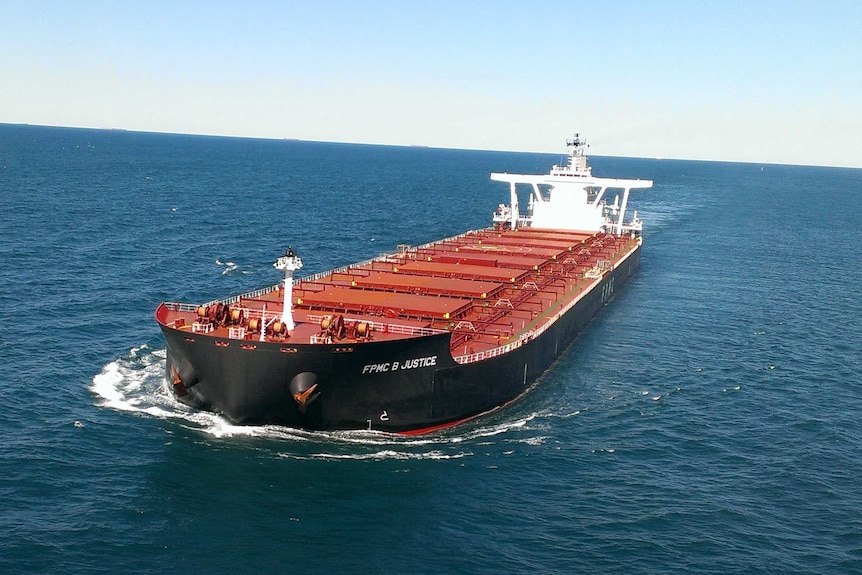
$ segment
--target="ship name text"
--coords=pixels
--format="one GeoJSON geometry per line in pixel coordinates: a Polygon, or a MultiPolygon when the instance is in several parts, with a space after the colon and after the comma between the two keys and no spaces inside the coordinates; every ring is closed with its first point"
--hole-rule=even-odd
{"type": "Polygon", "coordinates": [[[401,362],[396,361],[390,362],[370,364],[365,365],[362,370],[362,374],[373,374],[386,373],[395,371],[435,366],[437,363],[437,355],[408,359],[401,362]]]}

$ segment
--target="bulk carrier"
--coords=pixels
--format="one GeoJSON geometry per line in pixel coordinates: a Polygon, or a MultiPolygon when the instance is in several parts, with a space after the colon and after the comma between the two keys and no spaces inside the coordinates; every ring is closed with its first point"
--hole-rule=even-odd
{"type": "Polygon", "coordinates": [[[652,181],[593,177],[584,140],[577,136],[568,141],[568,162],[543,175],[491,173],[492,180],[509,184],[510,203],[498,205],[489,227],[415,247],[400,245],[395,253],[295,280],[293,274],[303,266],[300,256],[290,248],[274,265],[285,274],[283,283],[241,295],[201,304],[161,303],[154,314],[167,343],[166,379],[175,396],[187,405],[220,413],[236,424],[274,424],[312,430],[366,429],[413,434],[449,427],[495,409],[517,398],[546,370],[638,267],[642,240],[637,212],[625,219],[630,190],[652,187],[652,181]],[[518,195],[530,198],[523,214],[518,195]]]}

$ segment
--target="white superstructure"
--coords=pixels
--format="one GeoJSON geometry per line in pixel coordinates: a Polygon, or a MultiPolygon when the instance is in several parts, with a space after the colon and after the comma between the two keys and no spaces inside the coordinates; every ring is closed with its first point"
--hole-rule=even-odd
{"type": "Polygon", "coordinates": [[[587,143],[576,134],[574,139],[566,140],[569,151],[568,163],[564,166],[555,165],[547,175],[532,175],[501,173],[491,173],[491,180],[510,183],[511,201],[509,205],[501,204],[493,217],[494,224],[514,229],[522,226],[571,230],[598,231],[620,235],[626,233],[640,233],[642,226],[636,211],[629,221],[624,220],[630,189],[652,188],[652,180],[636,180],[593,177],[585,151],[587,143]],[[529,200],[526,213],[521,213],[517,189],[518,184],[530,187],[529,200]],[[613,195],[613,201],[609,203],[608,198],[613,195]]]}

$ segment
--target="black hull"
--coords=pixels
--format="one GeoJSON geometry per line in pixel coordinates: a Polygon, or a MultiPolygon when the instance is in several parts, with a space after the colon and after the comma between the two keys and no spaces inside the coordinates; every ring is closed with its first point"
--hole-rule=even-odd
{"type": "Polygon", "coordinates": [[[189,405],[221,413],[236,424],[272,424],[316,430],[369,429],[391,432],[422,432],[454,424],[498,408],[522,395],[537,378],[543,374],[638,267],[640,252],[639,246],[543,333],[506,354],[462,365],[451,357],[449,333],[408,339],[340,345],[279,343],[230,340],[161,326],[167,342],[166,375],[178,398],[189,405]],[[302,406],[294,399],[297,378],[316,383],[302,406]]]}

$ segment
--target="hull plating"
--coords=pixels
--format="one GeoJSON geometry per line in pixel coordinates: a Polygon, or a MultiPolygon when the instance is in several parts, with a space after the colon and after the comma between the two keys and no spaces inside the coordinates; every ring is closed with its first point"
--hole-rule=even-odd
{"type": "Polygon", "coordinates": [[[559,356],[638,267],[640,245],[542,333],[509,352],[470,363],[457,363],[450,352],[450,332],[396,340],[340,344],[304,344],[240,341],[183,331],[161,324],[167,343],[166,378],[171,381],[180,400],[193,406],[216,411],[238,424],[274,424],[320,430],[347,429],[372,429],[393,432],[418,432],[453,424],[500,407],[521,395],[559,356]],[[297,384],[308,393],[297,402],[297,384]]]}

